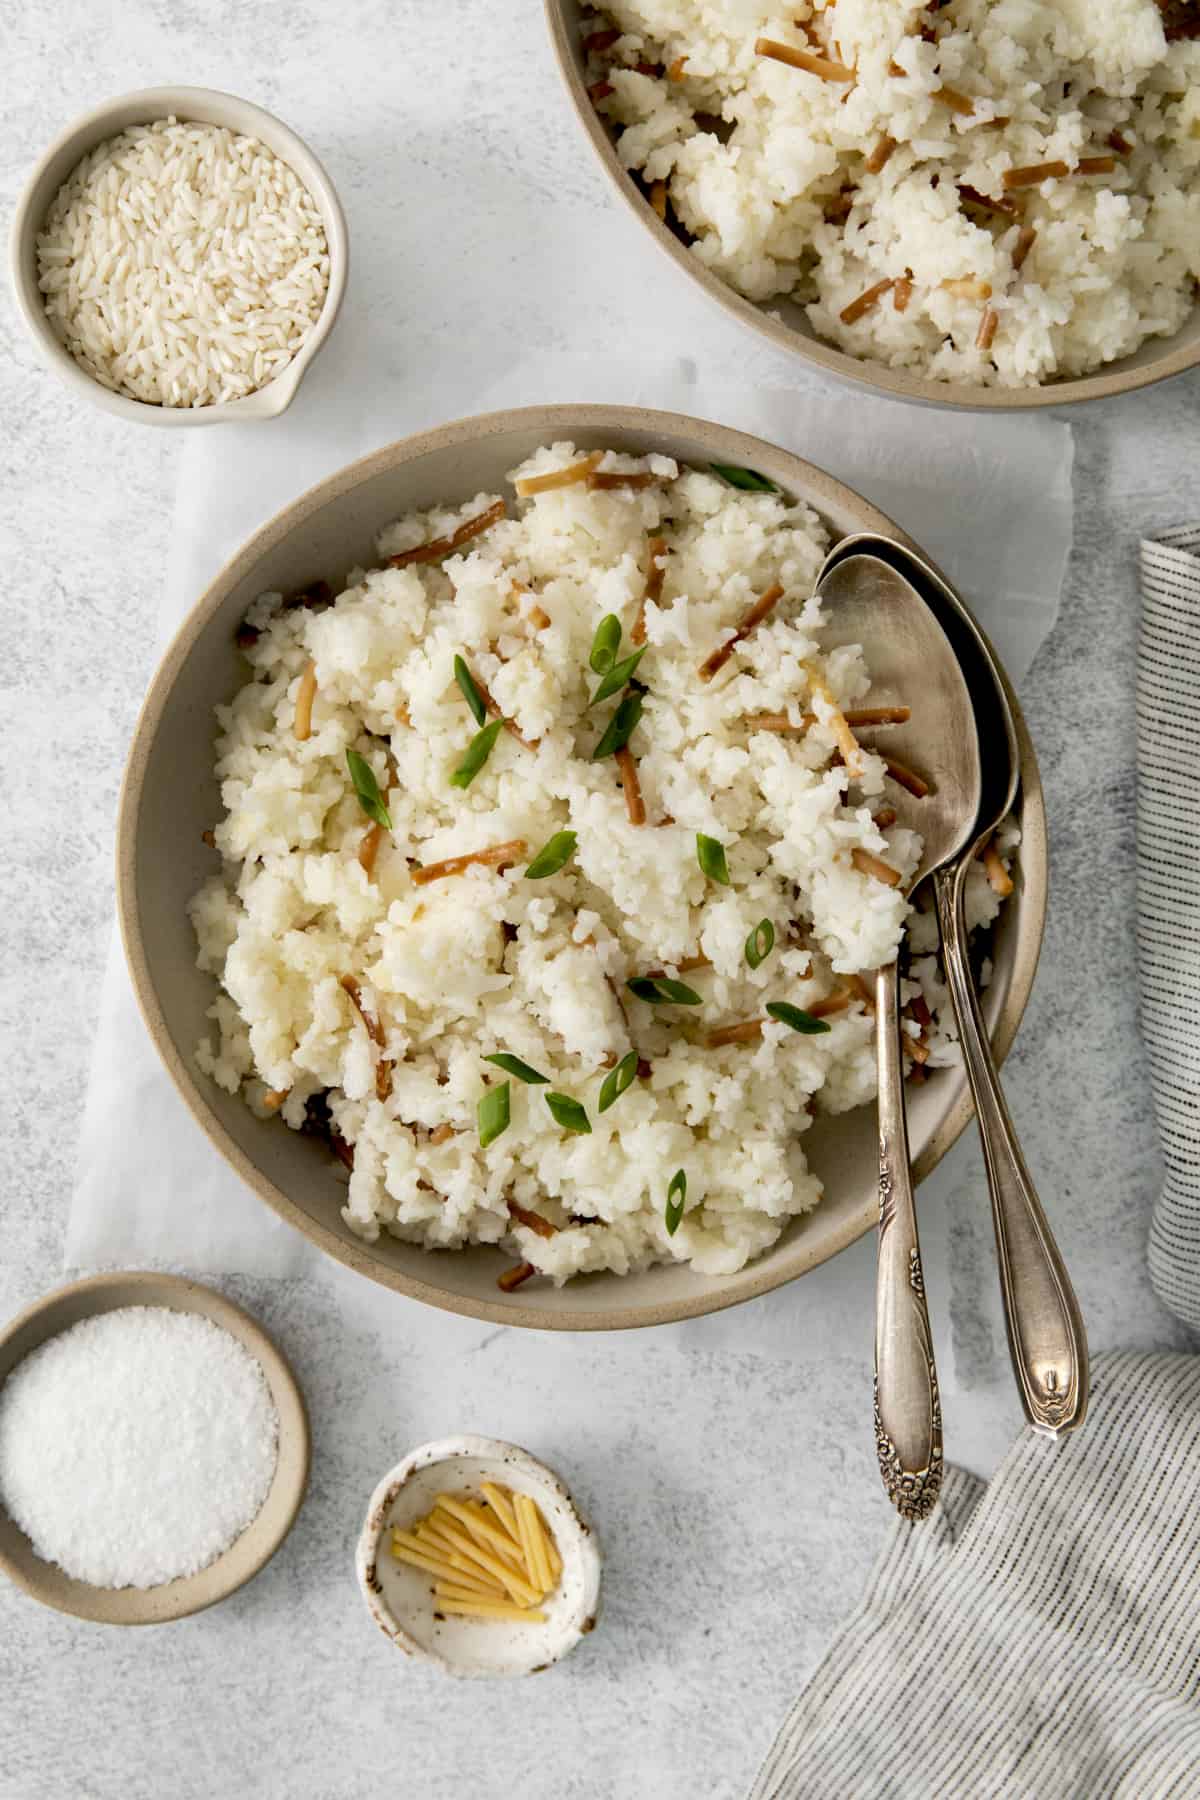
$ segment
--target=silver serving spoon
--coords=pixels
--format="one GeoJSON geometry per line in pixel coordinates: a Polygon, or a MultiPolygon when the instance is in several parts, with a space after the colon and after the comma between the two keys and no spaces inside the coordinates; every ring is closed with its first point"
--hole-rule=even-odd
{"type": "MultiPolygon", "coordinates": [[[[931,789],[923,799],[891,780],[886,799],[900,823],[920,833],[924,843],[919,865],[905,884],[906,892],[960,856],[974,834],[981,798],[980,752],[973,705],[958,657],[933,612],[912,585],[878,557],[861,553],[827,566],[817,586],[828,621],[822,629],[822,650],[859,643],[872,674],[871,704],[912,708],[910,721],[888,728],[886,752],[921,776],[931,789]]],[[[889,1497],[903,1517],[923,1519],[935,1506],[943,1474],[941,1408],[920,1256],[905,1113],[897,967],[895,960],[875,972],[880,1196],[875,1351],[875,1428],[880,1470],[889,1497]]]]}
{"type": "Polygon", "coordinates": [[[1082,1424],[1088,1405],[1089,1367],[1086,1333],[1072,1286],[1025,1163],[1000,1085],[970,966],[964,899],[967,871],[996,828],[1012,809],[1019,781],[1019,746],[1007,685],[988,642],[956,594],[931,566],[900,544],[871,534],[859,534],[838,544],[825,567],[870,551],[918,588],[955,645],[975,701],[983,763],[983,790],[980,814],[969,853],[935,875],[933,885],[943,945],[943,959],[980,1132],[991,1197],[1009,1349],[1025,1413],[1034,1430],[1057,1439],[1082,1424]]]}

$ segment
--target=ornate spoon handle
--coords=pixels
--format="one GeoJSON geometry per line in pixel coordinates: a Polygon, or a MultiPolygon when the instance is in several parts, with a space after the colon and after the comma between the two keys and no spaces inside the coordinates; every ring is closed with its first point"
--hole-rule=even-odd
{"type": "Polygon", "coordinates": [[[1088,1401],[1088,1354],[1085,1330],[1072,1287],[1023,1158],[1000,1086],[968,961],[962,875],[953,866],[934,875],[934,886],[946,971],[983,1148],[991,1200],[1010,1353],[1027,1418],[1034,1429],[1052,1437],[1061,1437],[1082,1424],[1088,1401]]]}
{"type": "Polygon", "coordinates": [[[877,1275],[875,1361],[875,1430],[881,1474],[889,1498],[904,1518],[924,1519],[936,1504],[943,1474],[941,1409],[920,1257],[907,1136],[900,1037],[897,968],[894,962],[876,971],[880,1206],[877,1275]]]}

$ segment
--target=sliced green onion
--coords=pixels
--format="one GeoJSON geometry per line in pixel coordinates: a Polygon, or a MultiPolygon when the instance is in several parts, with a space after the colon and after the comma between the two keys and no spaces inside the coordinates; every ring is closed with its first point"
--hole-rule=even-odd
{"type": "Polygon", "coordinates": [[[775,933],[772,921],[768,918],[763,918],[746,939],[744,951],[746,961],[752,969],[757,969],[770,954],[775,944],[775,933]]]}
{"type": "Polygon", "coordinates": [[[710,464],[710,469],[730,486],[747,491],[776,493],[780,491],[777,486],[757,472],[746,468],[734,466],[710,464]]]}
{"type": "Polygon", "coordinates": [[[651,1004],[665,1003],[691,1006],[703,1004],[701,996],[690,987],[680,981],[664,977],[635,977],[628,980],[626,985],[637,997],[651,1004]]]}
{"type": "Polygon", "coordinates": [[[577,834],[572,830],[564,830],[554,834],[537,854],[527,867],[525,872],[526,878],[539,879],[548,877],[560,871],[573,855],[577,844],[577,834]]]}
{"type": "Polygon", "coordinates": [[[637,1077],[638,1065],[638,1056],[636,1051],[630,1051],[607,1075],[601,1088],[598,1105],[598,1113],[602,1114],[611,1107],[629,1087],[637,1077]]]}
{"type": "Polygon", "coordinates": [[[504,719],[498,719],[491,722],[478,732],[472,740],[462,761],[451,777],[451,785],[464,790],[468,787],[487,761],[499,733],[503,729],[504,719]]]}
{"type": "Polygon", "coordinates": [[[697,856],[700,868],[708,878],[724,885],[731,885],[724,846],[717,839],[697,832],[697,856]]]}
{"type": "Polygon", "coordinates": [[[687,1183],[686,1173],[682,1168],[676,1171],[669,1184],[665,1209],[665,1224],[668,1235],[674,1235],[683,1217],[686,1199],[687,1183]]]}
{"type": "Polygon", "coordinates": [[[612,665],[589,702],[593,705],[616,694],[629,682],[648,646],[644,644],[630,656],[619,663],[612,665]]]}
{"type": "Polygon", "coordinates": [[[600,740],[592,754],[592,760],[598,760],[615,754],[626,746],[640,718],[642,710],[642,694],[638,690],[625,695],[620,704],[613,714],[600,740]]]}
{"type": "Polygon", "coordinates": [[[552,1091],[545,1096],[548,1108],[558,1124],[569,1132],[579,1134],[590,1134],[592,1129],[585,1110],[581,1103],[569,1096],[552,1091]]]}
{"type": "Polygon", "coordinates": [[[519,1058],[509,1053],[499,1052],[485,1055],[483,1060],[496,1066],[525,1083],[530,1085],[547,1084],[550,1079],[543,1075],[519,1058]]]}
{"type": "Polygon", "coordinates": [[[807,1035],[815,1035],[829,1032],[831,1028],[826,1021],[818,1019],[808,1012],[786,1002],[772,1002],[766,1004],[766,1011],[770,1017],[787,1025],[796,1032],[807,1035]]]}
{"type": "Polygon", "coordinates": [[[454,661],[454,672],[456,680],[478,725],[482,727],[486,720],[486,709],[484,701],[467,665],[461,655],[456,655],[454,661]]]}
{"type": "Polygon", "coordinates": [[[595,634],[588,662],[593,672],[604,676],[613,666],[622,635],[620,619],[612,613],[602,618],[595,634]]]}
{"type": "Polygon", "coordinates": [[[348,749],[345,755],[355,792],[364,813],[375,822],[390,832],[393,827],[373,770],[359,752],[348,749]]]}
{"type": "Polygon", "coordinates": [[[481,1148],[486,1148],[508,1128],[510,1121],[510,1084],[506,1082],[490,1089],[479,1100],[477,1108],[477,1121],[481,1148]]]}

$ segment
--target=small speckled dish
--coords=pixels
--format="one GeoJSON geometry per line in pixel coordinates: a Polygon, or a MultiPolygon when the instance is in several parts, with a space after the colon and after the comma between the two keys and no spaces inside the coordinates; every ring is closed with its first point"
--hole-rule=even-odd
{"type": "Polygon", "coordinates": [[[403,1651],[457,1677],[480,1679],[518,1677],[538,1672],[560,1660],[595,1626],[598,1617],[601,1557],[595,1534],[580,1514],[562,1481],[528,1452],[510,1443],[477,1436],[454,1436],[420,1446],[382,1478],[371,1498],[356,1554],[356,1573],[370,1614],[385,1635],[403,1651]],[[435,1615],[433,1578],[392,1558],[385,1536],[393,1525],[408,1528],[430,1510],[440,1492],[474,1492],[487,1480],[533,1497],[553,1537],[564,1566],[558,1587],[540,1606],[549,1616],[544,1624],[435,1615]]]}
{"type": "Polygon", "coordinates": [[[62,1612],[103,1624],[138,1625],[162,1623],[196,1613],[228,1597],[258,1573],[280,1546],[298,1514],[307,1487],[310,1459],[310,1436],[305,1402],[288,1363],[252,1317],[214,1290],[180,1277],[147,1272],[116,1272],[75,1282],[41,1298],[0,1330],[0,1384],[33,1349],[88,1317],[129,1306],[162,1307],[204,1316],[234,1336],[260,1364],[279,1417],[279,1449],[274,1478],[259,1513],[230,1547],[199,1573],[150,1588],[101,1588],[73,1578],[37,1555],[25,1533],[0,1508],[0,1569],[35,1599],[62,1612]]]}
{"type": "Polygon", "coordinates": [[[44,153],[27,180],[14,212],[9,249],[9,269],[16,300],[41,358],[72,388],[109,412],[129,421],[165,427],[240,423],[276,417],[288,408],[306,371],[334,327],[344,295],[349,265],[348,227],[334,187],[318,159],[295,133],[268,111],[235,96],[199,87],[167,86],[126,94],[97,106],[66,128],[44,153]],[[151,123],[166,117],[219,126],[258,139],[297,174],[320,210],[328,247],[331,274],[322,310],[298,353],[271,381],[240,399],[198,407],[152,405],[107,389],[77,363],[50,325],[38,284],[36,244],[45,217],[58,190],[86,155],[130,126],[151,123]]]}

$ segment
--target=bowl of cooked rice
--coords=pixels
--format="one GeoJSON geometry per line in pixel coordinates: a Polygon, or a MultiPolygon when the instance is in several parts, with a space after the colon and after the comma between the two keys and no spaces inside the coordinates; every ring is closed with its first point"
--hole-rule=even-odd
{"type": "Polygon", "coordinates": [[[782,11],[751,0],[618,0],[593,8],[576,0],[545,0],[552,43],[572,103],[607,173],[662,249],[728,313],[820,370],[890,395],[939,406],[996,409],[1058,405],[1131,391],[1200,364],[1200,10],[1179,0],[1117,0],[1106,6],[1040,4],[1040,0],[806,0],[782,11]]]}
{"type": "MultiPolygon", "coordinates": [[[[318,485],[257,532],[198,601],[154,676],[132,743],[118,824],[118,909],[135,991],[158,1052],[201,1128],[254,1192],[326,1252],[383,1284],[447,1309],[523,1326],[587,1329],[652,1324],[733,1305],[809,1270],[870,1228],[877,1210],[874,1029],[869,971],[899,952],[911,1137],[918,1177],[936,1165],[971,1114],[928,903],[900,898],[922,842],[887,803],[892,782],[920,792],[921,699],[874,684],[859,647],[824,648],[816,579],[828,547],[853,531],[900,532],[866,502],[809,464],[758,439],[672,414],[582,405],[531,409],[468,420],[386,447],[318,485]]],[[[997,1053],[1010,1045],[1031,989],[1047,902],[1045,824],[1036,761],[1023,728],[1021,797],[967,884],[977,966],[997,1053]]]]}
{"type": "Polygon", "coordinates": [[[16,208],[10,235],[10,273],[17,301],[41,358],[76,392],[128,421],[164,426],[245,422],[275,417],[286,409],[337,320],[348,274],[348,230],[333,184],[312,151],[274,115],[238,97],[203,88],[163,87],[127,94],[95,108],[60,134],[32,171],[16,208]]]}

